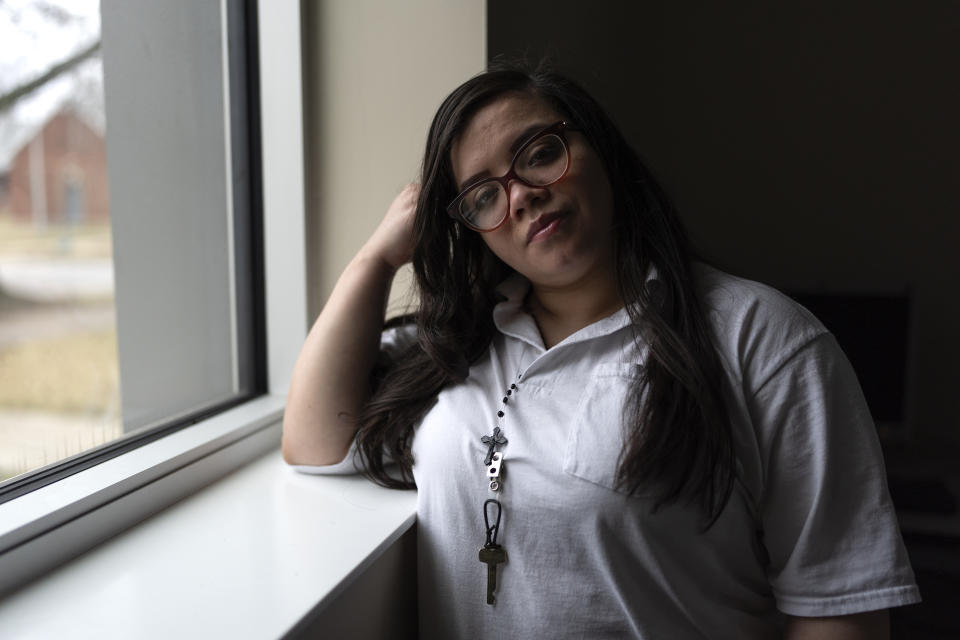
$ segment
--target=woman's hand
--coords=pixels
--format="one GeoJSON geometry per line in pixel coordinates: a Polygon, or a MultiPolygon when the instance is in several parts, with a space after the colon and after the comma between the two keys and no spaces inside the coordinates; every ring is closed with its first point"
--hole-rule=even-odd
{"type": "Polygon", "coordinates": [[[418,184],[410,183],[394,199],[383,220],[362,249],[364,255],[378,259],[395,271],[412,259],[414,245],[413,230],[413,222],[420,188],[418,184]]]}

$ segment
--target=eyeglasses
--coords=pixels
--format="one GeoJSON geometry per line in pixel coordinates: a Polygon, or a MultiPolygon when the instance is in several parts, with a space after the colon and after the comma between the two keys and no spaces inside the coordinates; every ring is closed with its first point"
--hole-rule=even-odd
{"type": "Polygon", "coordinates": [[[518,149],[507,173],[500,177],[485,178],[469,186],[448,206],[447,211],[451,217],[459,218],[469,227],[479,232],[493,231],[504,223],[509,213],[508,190],[510,181],[515,179],[531,187],[545,187],[560,181],[566,174],[569,167],[569,149],[563,134],[568,127],[567,123],[561,121],[546,128],[535,134],[518,149]]]}

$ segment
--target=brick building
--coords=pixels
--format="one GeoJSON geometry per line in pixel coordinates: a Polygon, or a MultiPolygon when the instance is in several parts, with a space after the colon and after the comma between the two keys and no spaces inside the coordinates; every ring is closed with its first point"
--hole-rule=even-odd
{"type": "Polygon", "coordinates": [[[37,224],[68,222],[105,221],[109,219],[109,204],[105,140],[103,136],[72,108],[66,107],[55,113],[26,137],[26,142],[14,151],[6,167],[0,167],[0,211],[23,221],[33,220],[37,224]]]}

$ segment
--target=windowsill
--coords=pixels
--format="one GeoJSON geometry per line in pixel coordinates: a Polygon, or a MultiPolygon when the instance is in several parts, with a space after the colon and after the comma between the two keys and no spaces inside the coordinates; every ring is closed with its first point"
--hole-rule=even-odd
{"type": "Polygon", "coordinates": [[[320,477],[297,474],[285,465],[276,449],[0,601],[0,627],[10,637],[135,638],[202,637],[279,638],[332,600],[413,525],[415,518],[416,494],[379,488],[362,477],[320,477]]]}
{"type": "Polygon", "coordinates": [[[0,596],[23,586],[36,577],[54,569],[130,527],[221,478],[279,444],[284,397],[265,395],[223,412],[208,419],[0,505],[0,596]]]}
{"type": "Polygon", "coordinates": [[[217,450],[267,427],[281,418],[284,405],[284,397],[262,396],[196,424],[39,489],[0,506],[0,551],[6,550],[58,525],[140,487],[147,482],[178,470],[217,450]]]}

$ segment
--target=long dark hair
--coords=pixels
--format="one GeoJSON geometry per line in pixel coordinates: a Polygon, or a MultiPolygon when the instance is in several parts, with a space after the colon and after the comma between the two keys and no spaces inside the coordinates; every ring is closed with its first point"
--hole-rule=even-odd
{"type": "Polygon", "coordinates": [[[573,81],[549,71],[502,67],[486,71],[462,84],[442,103],[431,125],[425,151],[414,228],[416,242],[413,263],[420,304],[412,318],[416,324],[418,340],[392,361],[383,357],[374,372],[370,398],[359,417],[357,441],[366,472],[377,483],[390,487],[413,487],[411,441],[414,425],[426,414],[443,388],[466,379],[470,365],[487,352],[495,330],[492,320],[496,286],[511,270],[488,250],[480,236],[447,216],[444,208],[457,195],[450,157],[452,145],[479,109],[507,93],[524,92],[539,97],[581,132],[602,159],[614,194],[615,255],[619,292],[631,319],[635,340],[648,346],[648,356],[625,409],[626,441],[618,461],[617,484],[620,490],[654,496],[653,509],[684,499],[701,505],[707,529],[721,513],[731,493],[734,480],[734,454],[731,427],[722,392],[723,372],[691,274],[692,249],[679,219],[667,197],[601,107],[573,81]],[[400,465],[400,478],[389,475],[385,467],[385,451],[400,465]],[[648,284],[649,269],[656,268],[657,280],[648,284]]]}

